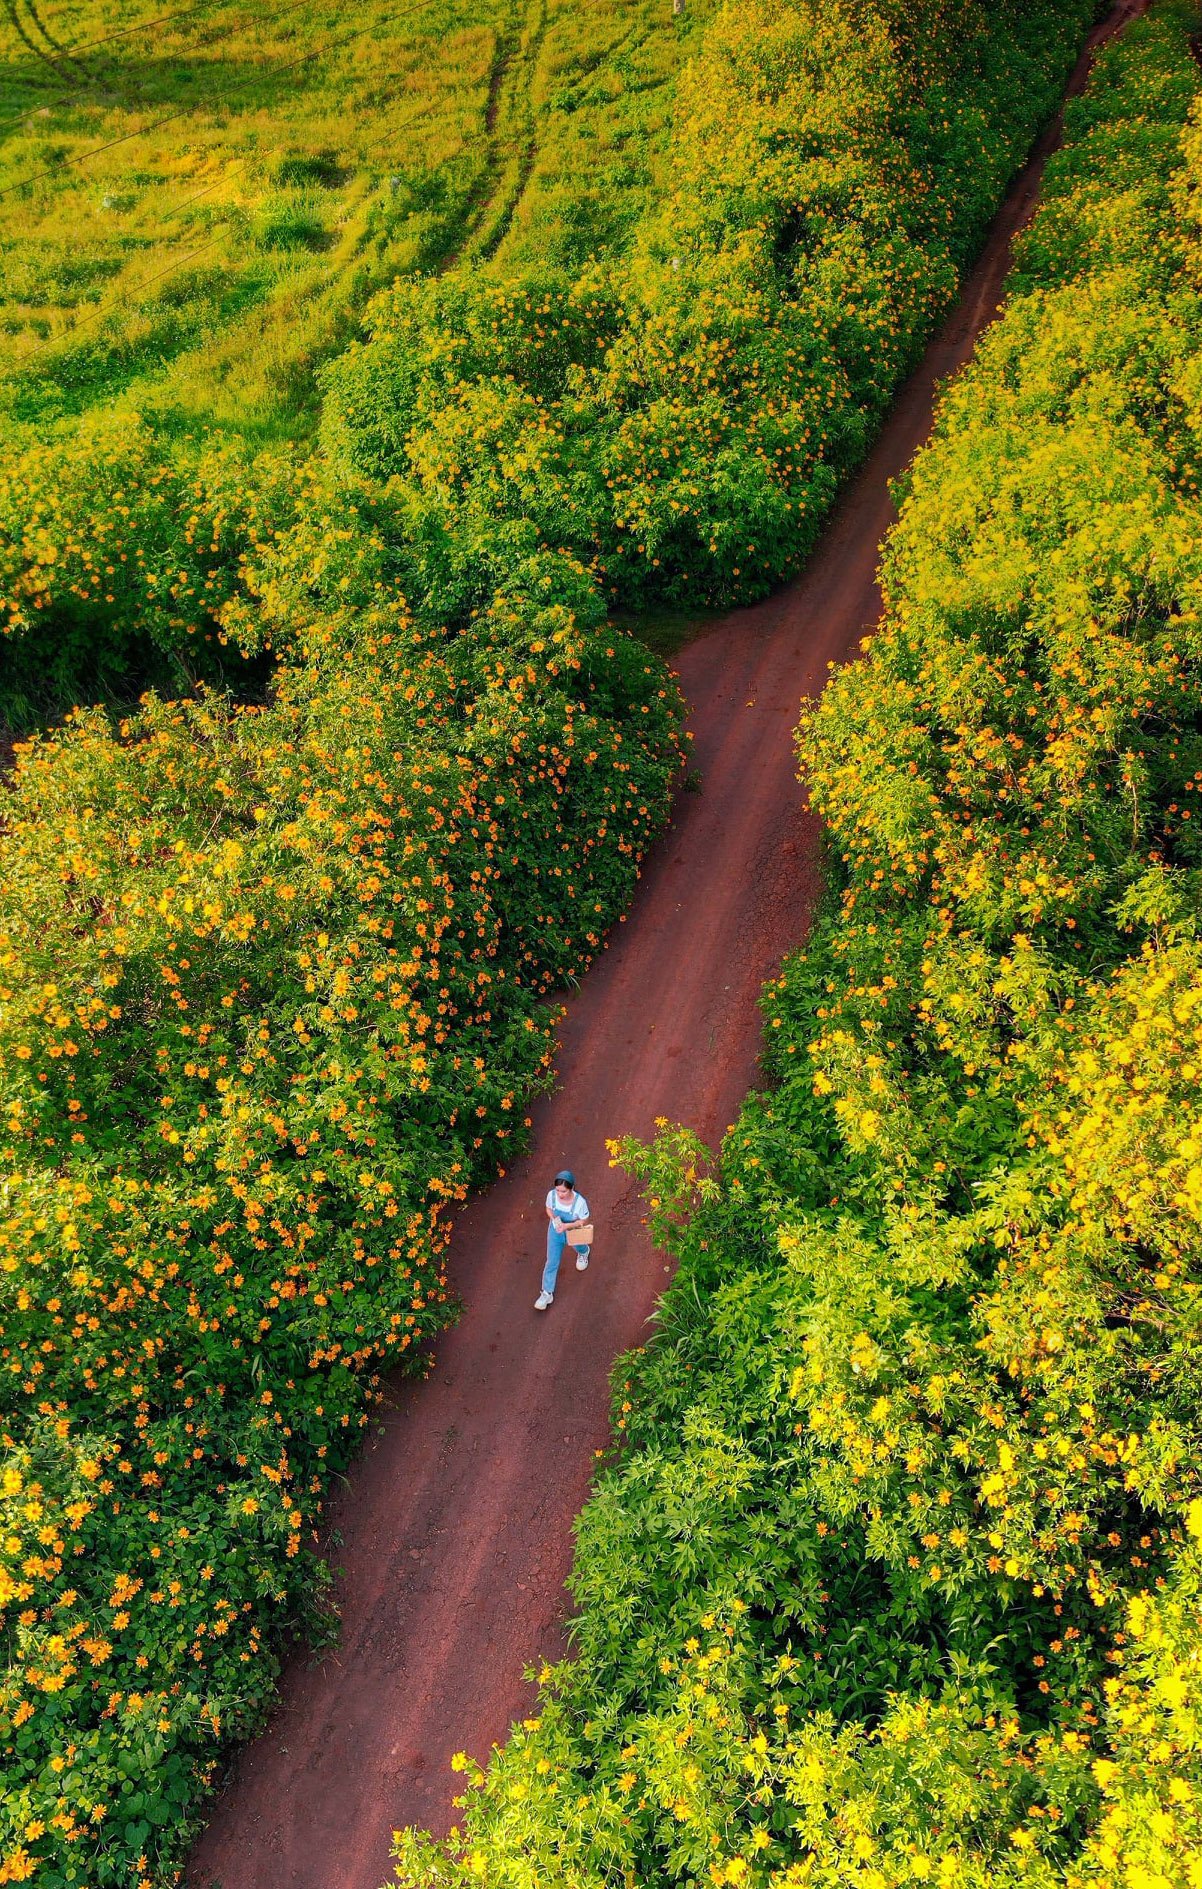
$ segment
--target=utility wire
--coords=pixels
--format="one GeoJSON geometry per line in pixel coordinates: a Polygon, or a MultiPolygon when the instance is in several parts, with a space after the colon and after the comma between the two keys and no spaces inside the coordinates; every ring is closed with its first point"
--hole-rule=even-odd
{"type": "MultiPolygon", "coordinates": [[[[221,235],[220,230],[202,244],[136,285],[135,291],[139,296],[146,289],[168,276],[185,267],[198,256],[217,245],[221,235]]],[[[347,154],[354,158],[362,158],[369,152],[401,135],[414,124],[431,114],[442,101],[435,99],[369,144],[347,154]]],[[[184,210],[192,203],[209,194],[227,181],[231,173],[228,168],[219,177],[174,205],[164,216],[163,221],[169,221],[184,210]]],[[[72,338],[82,330],[90,327],[113,311],[100,306],[81,321],[76,322],[64,339],[72,338]]],[[[418,0],[416,4],[375,23],[378,27],[388,25],[418,13],[430,4],[432,0],[418,0]]],[[[248,159],[236,160],[233,170],[244,169],[248,159]]],[[[315,48],[303,58],[316,57],[319,52],[333,48],[315,48]]],[[[17,364],[22,366],[38,350],[34,349],[17,364]]],[[[361,35],[361,31],[346,36],[342,43],[361,35]]],[[[303,63],[303,59],[276,70],[287,70],[299,63],[303,63]]],[[[231,210],[222,221],[228,221],[231,210]]]]}
{"type": "MultiPolygon", "coordinates": [[[[163,213],[160,222],[165,223],[172,220],[192,204],[211,193],[229,180],[230,176],[245,168],[248,160],[243,158],[236,161],[211,182],[184,198],[163,213]]],[[[379,138],[348,152],[347,157],[358,159],[395,137],[415,123],[431,114],[442,101],[433,100],[398,126],[393,127],[379,138]]]]}
{"type": "MultiPolygon", "coordinates": [[[[25,0],[26,12],[44,41],[57,52],[73,63],[78,59],[78,49],[72,46],[65,46],[49,29],[39,14],[35,0],[25,0]]],[[[8,9],[11,14],[16,12],[19,0],[14,0],[8,9]]]]}
{"type": "Polygon", "coordinates": [[[34,57],[51,68],[61,81],[65,79],[74,84],[82,83],[81,79],[71,71],[69,63],[64,66],[55,55],[62,50],[47,36],[47,46],[40,45],[32,36],[21,17],[17,0],[5,0],[5,11],[15,32],[34,57]]]}
{"type": "MultiPolygon", "coordinates": [[[[172,14],[167,14],[151,20],[138,22],[77,46],[63,48],[73,58],[79,53],[93,50],[114,40],[190,18],[198,13],[209,12],[221,12],[236,0],[218,0],[217,6],[213,7],[210,0],[200,0],[200,3],[172,14]]],[[[23,108],[0,119],[0,125],[50,109],[52,105],[74,102],[75,94],[59,93],[54,99],[27,109],[23,108]]],[[[12,18],[17,0],[5,0],[5,9],[12,18]]],[[[237,24],[236,20],[223,30],[226,34],[237,24]]],[[[206,43],[211,44],[224,35],[218,34],[206,43]]],[[[80,82],[73,77],[73,83],[80,82]]]]}
{"type": "MultiPolygon", "coordinates": [[[[151,133],[185,116],[193,115],[203,100],[193,101],[151,123],[65,159],[61,165],[51,166],[0,189],[0,199],[47,177],[59,176],[64,168],[81,164],[122,144],[151,133]]],[[[267,76],[277,76],[297,68],[362,36],[367,29],[357,26],[341,39],[319,45],[292,61],[271,68],[267,76]]],[[[431,4],[433,0],[417,0],[417,4],[372,24],[373,31],[422,11],[431,4]]],[[[311,4],[311,0],[294,0],[273,18],[271,25],[302,7],[311,4]]],[[[256,74],[247,84],[259,83],[262,75],[256,74]]]]}
{"type": "Polygon", "coordinates": [[[0,198],[27,187],[47,177],[56,176],[68,165],[79,164],[138,137],[145,136],[189,113],[192,107],[185,107],[134,131],[129,132],[84,152],[77,157],[64,159],[62,166],[52,166],[0,189],[0,198]]]}
{"type": "MultiPolygon", "coordinates": [[[[219,230],[198,247],[134,286],[134,292],[140,296],[145,290],[174,273],[220,243],[223,231],[219,230]]],[[[70,341],[114,310],[100,306],[81,320],[76,322],[69,331],[56,339],[70,341]]],[[[399,135],[435,109],[434,101],[392,129],[376,143],[382,143],[399,135]]],[[[176,206],[163,220],[166,221],[199,197],[208,194],[227,179],[229,172],[176,206]]],[[[17,367],[22,367],[39,351],[35,347],[18,360],[17,367]]],[[[228,221],[231,210],[222,221],[228,221]]],[[[244,167],[246,160],[240,160],[240,165],[244,167]]]]}
{"type": "Polygon", "coordinates": [[[428,105],[398,126],[394,127],[378,139],[360,147],[355,155],[362,157],[382,144],[389,142],[392,138],[422,118],[430,115],[442,101],[433,99],[428,105]]]}
{"type": "Polygon", "coordinates": [[[227,181],[231,174],[245,168],[246,160],[241,158],[210,183],[179,202],[166,211],[160,221],[167,222],[172,220],[192,203],[209,194],[223,183],[227,181]]]}
{"type": "Polygon", "coordinates": [[[70,48],[71,53],[91,51],[114,40],[139,32],[146,31],[192,17],[196,14],[209,11],[219,12],[229,5],[234,4],[234,0],[219,0],[217,7],[212,7],[209,0],[200,0],[199,4],[147,21],[137,22],[124,28],[117,29],[98,38],[70,48]]]}
{"type": "MultiPolygon", "coordinates": [[[[0,190],[0,197],[50,175],[57,175],[64,166],[79,164],[125,141],[149,133],[163,125],[195,111],[204,101],[191,100],[188,104],[152,124],[65,159],[61,165],[49,167],[0,190]]],[[[272,16],[265,24],[273,28],[282,20],[304,7],[312,4],[314,0],[291,0],[291,3],[272,16]]],[[[205,47],[212,46],[236,28],[239,23],[236,18],[226,26],[201,43],[205,47]]],[[[259,75],[255,75],[244,82],[248,86],[256,83],[259,75]]],[[[274,68],[279,71],[288,71],[290,66],[274,68]]],[[[293,61],[292,65],[304,63],[302,59],[293,61]]]]}
{"type": "MultiPolygon", "coordinates": [[[[30,119],[42,112],[49,113],[53,105],[68,104],[91,104],[93,100],[84,99],[79,93],[60,93],[49,103],[22,108],[0,120],[1,126],[25,119],[30,119]]],[[[204,49],[213,46],[238,27],[240,19],[236,16],[227,25],[212,33],[202,43],[204,49]]],[[[296,0],[296,4],[285,8],[267,23],[271,25],[296,10],[299,5],[306,4],[308,0],[296,0]]],[[[110,92],[108,98],[114,98],[117,104],[136,109],[132,100],[110,92]]],[[[165,19],[186,18],[189,14],[205,10],[198,6],[178,15],[163,16],[165,19]]],[[[221,0],[221,4],[214,10],[219,12],[233,0],[221,0]]],[[[127,33],[139,30],[136,26],[122,30],[127,33]]],[[[147,22],[148,27],[159,22],[147,22]]],[[[106,94],[100,94],[96,102],[106,94]]],[[[115,34],[107,37],[119,37],[115,34]]]]}

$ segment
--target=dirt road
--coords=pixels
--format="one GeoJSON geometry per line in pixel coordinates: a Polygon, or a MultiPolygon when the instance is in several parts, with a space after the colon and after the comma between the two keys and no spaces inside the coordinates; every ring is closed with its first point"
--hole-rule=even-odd
{"type": "MultiPolygon", "coordinates": [[[[586,1497],[595,1452],[607,1439],[607,1378],[614,1357],[640,1341],[667,1271],[643,1232],[638,1199],[605,1159],[607,1136],[649,1133],[658,1115],[686,1122],[716,1142],[758,1074],[760,986],[806,928],[818,886],[817,829],[796,785],[793,737],[800,695],[821,689],[828,663],[846,660],[878,617],[877,548],[893,517],[888,486],[927,436],[936,384],[962,363],[997,304],[1012,235],[1033,207],[1049,139],[1012,191],[962,301],[904,392],[870,462],[845,499],[806,577],[768,603],[733,615],[688,648],[679,661],[704,791],[680,796],[675,822],[647,866],[632,913],[572,1001],[562,1036],[559,1091],[534,1109],[534,1154],[464,1212],[454,1232],[453,1271],[469,1310],[440,1344],[432,1378],[400,1388],[333,1519],[340,1528],[342,1644],[319,1663],[293,1662],[270,1730],[243,1754],[192,1862],[190,1883],[232,1889],[376,1889],[389,1874],[390,1831],[409,1822],[444,1831],[452,1821],[450,1756],[461,1748],[482,1759],[528,1703],[523,1668],[562,1653],[572,1519],[586,1497]],[[542,1200],[556,1169],[573,1166],[600,1228],[594,1263],[585,1276],[565,1269],[553,1309],[534,1313],[545,1234],[542,1200]]],[[[1110,29],[1141,9],[1136,0],[1111,15],[1110,29]]]]}

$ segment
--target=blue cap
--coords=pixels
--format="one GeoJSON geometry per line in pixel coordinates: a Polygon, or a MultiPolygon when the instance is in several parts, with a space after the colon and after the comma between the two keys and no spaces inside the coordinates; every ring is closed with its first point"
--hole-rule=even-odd
{"type": "Polygon", "coordinates": [[[570,1186],[575,1186],[575,1177],[572,1171],[568,1170],[561,1170],[554,1178],[557,1185],[561,1183],[570,1186]]]}

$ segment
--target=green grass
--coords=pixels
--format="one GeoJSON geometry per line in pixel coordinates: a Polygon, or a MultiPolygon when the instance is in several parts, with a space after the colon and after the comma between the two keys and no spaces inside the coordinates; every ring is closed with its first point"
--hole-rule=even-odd
{"type": "Polygon", "coordinates": [[[171,13],[146,0],[115,29],[111,10],[93,0],[36,7],[19,0],[18,15],[32,45],[9,31],[0,69],[0,415],[27,437],[116,404],[135,409],[172,434],[230,430],[264,443],[307,435],[317,411],[313,369],[351,336],[366,299],[397,276],[462,263],[509,270],[536,255],[571,260],[621,242],[647,203],[670,113],[672,81],[706,7],[677,23],[661,0],[595,0],[584,10],[557,0],[368,0],[351,14],[313,0],[263,9],[213,3],[171,13]]]}

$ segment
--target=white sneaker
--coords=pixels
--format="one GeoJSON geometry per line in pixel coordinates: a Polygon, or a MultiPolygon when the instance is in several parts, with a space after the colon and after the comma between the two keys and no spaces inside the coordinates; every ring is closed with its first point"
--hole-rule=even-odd
{"type": "Polygon", "coordinates": [[[576,1262],[576,1270],[582,1272],[588,1269],[589,1263],[589,1254],[581,1252],[577,1255],[576,1262]]]}
{"type": "Polygon", "coordinates": [[[545,1291],[542,1291],[535,1303],[534,1309],[541,1312],[549,1308],[553,1302],[553,1295],[545,1291]]]}

